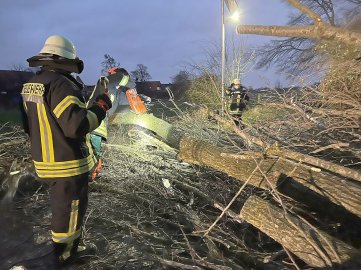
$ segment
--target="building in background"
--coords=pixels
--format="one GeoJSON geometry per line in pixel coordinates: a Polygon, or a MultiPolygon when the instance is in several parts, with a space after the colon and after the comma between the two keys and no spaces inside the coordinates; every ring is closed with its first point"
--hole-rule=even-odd
{"type": "Polygon", "coordinates": [[[0,110],[18,109],[21,99],[20,93],[22,89],[22,85],[30,80],[34,75],[34,73],[25,71],[0,70],[0,110]]]}
{"type": "Polygon", "coordinates": [[[143,81],[141,82],[136,82],[136,89],[138,93],[138,94],[142,94],[151,98],[156,99],[168,99],[170,98],[169,94],[167,90],[167,87],[171,88],[171,84],[163,84],[159,81],[143,81]]]}

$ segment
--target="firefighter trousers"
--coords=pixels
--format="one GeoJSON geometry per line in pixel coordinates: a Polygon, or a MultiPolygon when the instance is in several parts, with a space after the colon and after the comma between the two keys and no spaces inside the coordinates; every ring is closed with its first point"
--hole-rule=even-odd
{"type": "Polygon", "coordinates": [[[89,173],[88,173],[77,176],[64,178],[50,179],[43,179],[50,185],[50,200],[52,216],[51,221],[51,232],[55,255],[62,261],[67,259],[76,252],[81,236],[83,221],[86,212],[88,201],[88,185],[89,173]]]}

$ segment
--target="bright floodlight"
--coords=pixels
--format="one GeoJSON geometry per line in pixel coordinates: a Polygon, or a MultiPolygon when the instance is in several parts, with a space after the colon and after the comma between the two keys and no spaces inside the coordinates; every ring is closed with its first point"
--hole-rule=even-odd
{"type": "Polygon", "coordinates": [[[239,22],[240,20],[240,12],[237,10],[234,12],[233,13],[230,17],[231,20],[235,22],[239,22]]]}

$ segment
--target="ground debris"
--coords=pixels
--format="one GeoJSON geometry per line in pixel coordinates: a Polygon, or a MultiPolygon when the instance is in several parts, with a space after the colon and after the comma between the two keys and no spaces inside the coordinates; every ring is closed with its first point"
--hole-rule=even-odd
{"type": "MultiPolygon", "coordinates": [[[[270,198],[270,193],[255,187],[246,186],[231,207],[207,235],[203,234],[219,216],[241,187],[241,183],[223,173],[189,164],[178,159],[178,152],[142,128],[137,128],[130,126],[113,125],[109,131],[110,137],[105,145],[103,157],[103,169],[98,179],[90,185],[89,207],[84,226],[84,241],[94,243],[98,248],[98,254],[72,269],[294,269],[293,263],[281,246],[266,235],[240,219],[238,212],[250,195],[257,195],[264,198],[270,198]]],[[[29,192],[16,193],[13,206],[19,211],[15,216],[24,216],[30,218],[31,224],[28,228],[32,236],[25,241],[30,249],[37,245],[44,244],[49,239],[50,213],[48,205],[48,195],[46,187],[39,186],[29,192]]],[[[251,149],[231,132],[223,130],[216,123],[207,120],[199,121],[196,128],[192,130],[195,118],[184,116],[185,126],[175,123],[185,133],[215,145],[221,146],[233,153],[247,153],[251,149]]],[[[20,148],[17,144],[4,144],[0,151],[0,156],[6,165],[0,167],[0,175],[5,176],[9,171],[13,160],[17,158],[24,164],[30,164],[29,143],[22,143],[20,148]]],[[[297,265],[301,267],[306,265],[298,260],[297,265]]],[[[4,139],[4,143],[11,141],[4,139]]],[[[26,140],[26,134],[22,138],[26,140]]]]}

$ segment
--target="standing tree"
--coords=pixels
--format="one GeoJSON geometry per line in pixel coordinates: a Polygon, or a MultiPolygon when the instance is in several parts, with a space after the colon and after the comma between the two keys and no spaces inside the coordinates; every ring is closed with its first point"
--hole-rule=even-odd
{"type": "MultiPolygon", "coordinates": [[[[274,50],[269,60],[279,64],[281,59],[287,68],[292,68],[293,61],[297,65],[301,61],[305,60],[302,67],[321,69],[323,77],[317,87],[305,87],[299,91],[289,91],[281,95],[277,93],[278,100],[274,99],[264,104],[267,108],[272,107],[287,110],[287,118],[293,120],[288,125],[299,128],[298,134],[306,133],[306,136],[297,136],[301,141],[303,137],[311,136],[311,129],[318,135],[313,139],[323,143],[319,145],[321,149],[328,140],[331,146],[332,140],[341,143],[348,143],[360,139],[361,117],[361,76],[361,67],[360,63],[361,51],[361,43],[360,20],[355,20],[341,27],[339,21],[333,11],[347,11],[340,8],[335,9],[335,4],[344,3],[343,9],[354,6],[355,8],[360,7],[361,1],[355,0],[330,0],[326,1],[288,0],[289,4],[298,9],[301,14],[299,18],[304,18],[304,24],[299,23],[287,26],[239,25],[236,30],[240,34],[250,34],[286,37],[282,46],[274,50]],[[309,51],[310,62],[305,55],[297,60],[297,52],[303,49],[293,44],[286,44],[285,42],[293,38],[302,39],[309,44],[304,49],[309,51]],[[287,49],[288,54],[284,54],[283,48],[287,49]]],[[[268,128],[267,133],[275,137],[290,134],[289,138],[282,138],[279,142],[291,141],[297,137],[288,132],[275,133],[275,124],[272,128],[268,128]]],[[[351,144],[348,150],[353,156],[359,156],[357,148],[351,144]]],[[[307,69],[307,76],[314,76],[313,69],[307,69]]],[[[287,119],[283,119],[279,123],[279,127],[286,124],[287,119]]],[[[302,144],[305,149],[310,138],[302,144]]],[[[271,122],[267,118],[265,122],[271,122]]]]}
{"type": "Polygon", "coordinates": [[[27,67],[24,65],[20,63],[16,63],[18,64],[14,64],[8,69],[14,71],[18,71],[31,72],[35,74],[36,72],[40,70],[40,68],[38,67],[27,67]]]}
{"type": "MultiPolygon", "coordinates": [[[[258,59],[257,68],[266,68],[273,64],[277,67],[278,71],[287,73],[290,77],[294,75],[306,74],[310,71],[317,71],[321,69],[325,63],[325,58],[316,50],[318,43],[304,36],[290,36],[292,37],[273,40],[258,50],[258,59]]],[[[317,1],[311,0],[302,0],[301,3],[306,7],[310,9],[315,13],[314,16],[319,16],[320,20],[316,19],[316,25],[322,24],[334,27],[338,25],[342,21],[340,16],[335,16],[342,13],[342,17],[349,18],[356,14],[360,11],[361,5],[361,0],[321,0],[317,1]]],[[[301,11],[300,13],[291,15],[288,25],[293,27],[297,27],[314,24],[313,18],[309,16],[301,11]]]]}
{"type": "Polygon", "coordinates": [[[191,77],[190,73],[184,70],[182,70],[172,78],[172,83],[173,85],[172,90],[173,94],[176,99],[179,99],[184,97],[186,92],[189,88],[191,84],[191,77]]]}
{"type": "Polygon", "coordinates": [[[289,3],[296,8],[311,20],[311,24],[303,25],[277,26],[244,25],[239,25],[236,31],[240,34],[251,34],[284,37],[300,37],[310,39],[316,41],[338,42],[339,43],[350,46],[354,46],[361,47],[361,33],[348,30],[342,27],[338,27],[328,23],[315,11],[310,7],[298,0],[288,0],[289,3]]]}
{"type": "Polygon", "coordinates": [[[102,68],[101,73],[101,74],[105,75],[110,68],[115,67],[120,67],[119,61],[118,63],[113,57],[112,58],[109,54],[105,54],[104,56],[104,60],[101,63],[102,68]]]}
{"type": "Polygon", "coordinates": [[[18,63],[17,64],[13,64],[10,69],[10,70],[15,71],[29,71],[29,68],[22,64],[18,63]]]}
{"type": "Polygon", "coordinates": [[[136,82],[140,82],[144,81],[149,80],[152,78],[150,74],[148,72],[148,67],[142,64],[137,64],[136,69],[133,71],[131,71],[131,74],[133,78],[136,82]]]}

